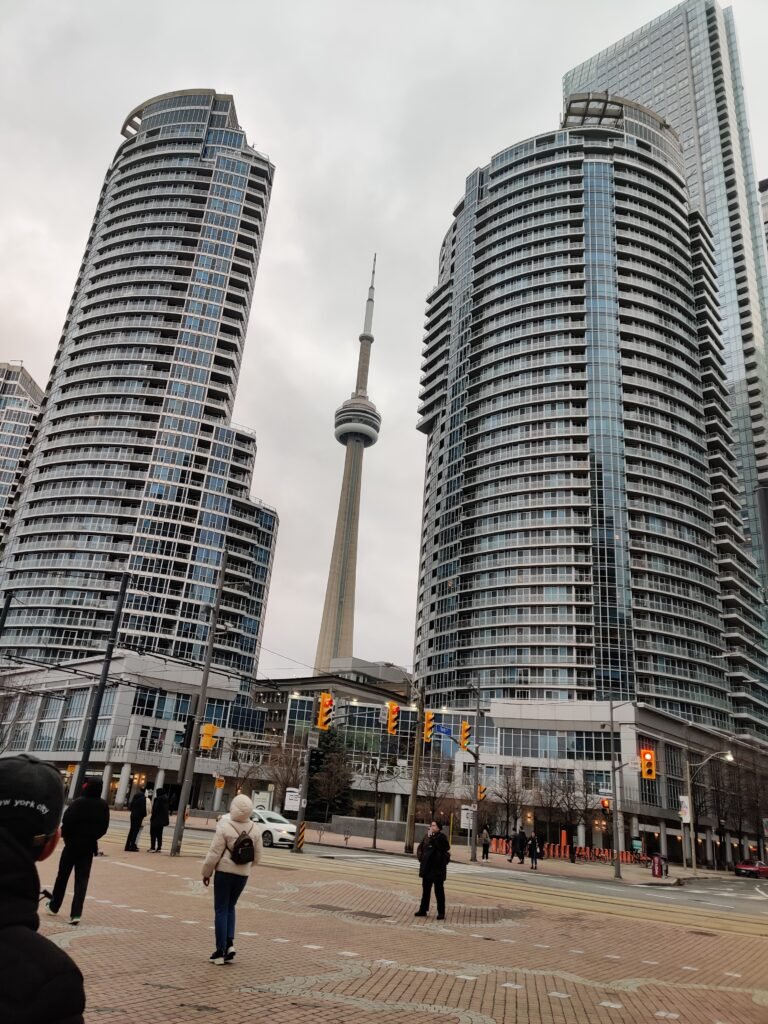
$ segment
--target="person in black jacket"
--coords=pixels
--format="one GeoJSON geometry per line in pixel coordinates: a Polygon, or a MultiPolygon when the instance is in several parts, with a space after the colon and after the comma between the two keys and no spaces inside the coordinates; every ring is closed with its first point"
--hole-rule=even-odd
{"type": "Polygon", "coordinates": [[[141,830],[144,819],[147,813],[147,800],[145,788],[140,788],[131,800],[129,805],[130,815],[130,826],[124,850],[127,852],[138,852],[139,848],[137,844],[138,837],[141,830]]]}
{"type": "Polygon", "coordinates": [[[60,774],[54,767],[27,755],[0,758],[0,1020],[5,1024],[83,1024],[85,997],[82,974],[68,954],[48,939],[39,934],[38,906],[40,885],[36,864],[51,855],[59,838],[59,823],[64,801],[64,791],[60,774]]]}
{"type": "Polygon", "coordinates": [[[437,904],[437,920],[445,920],[445,899],[444,884],[447,873],[447,865],[450,859],[450,845],[447,838],[442,831],[442,824],[432,821],[428,832],[422,840],[417,850],[417,856],[420,862],[419,875],[422,879],[422,896],[419,909],[413,916],[426,918],[429,908],[431,892],[433,885],[437,904]]]}
{"type": "Polygon", "coordinates": [[[69,924],[76,925],[80,923],[93,860],[97,850],[98,841],[107,831],[110,818],[108,806],[101,796],[101,781],[89,780],[83,787],[82,796],[74,801],[64,814],[61,827],[64,844],[52,896],[46,904],[48,914],[57,914],[64,900],[67,884],[74,868],[75,884],[69,924]]]}
{"type": "Polygon", "coordinates": [[[156,791],[152,805],[150,820],[150,852],[161,852],[162,838],[164,828],[169,825],[169,802],[164,790],[161,788],[156,791]]]}

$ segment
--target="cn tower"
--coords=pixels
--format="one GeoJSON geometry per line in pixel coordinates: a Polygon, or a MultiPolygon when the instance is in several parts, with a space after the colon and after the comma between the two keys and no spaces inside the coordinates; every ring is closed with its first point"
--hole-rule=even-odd
{"type": "Polygon", "coordinates": [[[331,560],[315,661],[315,672],[329,673],[332,658],[352,657],[357,551],[363,456],[364,450],[377,442],[382,418],[366,393],[373,337],[374,283],[376,259],[374,255],[372,274],[366,306],[363,331],[359,337],[360,346],[355,391],[335,413],[335,437],[346,449],[343,477],[331,560]]]}

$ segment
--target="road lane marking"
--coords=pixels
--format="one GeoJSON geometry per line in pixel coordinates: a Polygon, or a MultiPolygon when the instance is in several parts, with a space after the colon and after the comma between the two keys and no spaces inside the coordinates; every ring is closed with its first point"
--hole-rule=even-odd
{"type": "Polygon", "coordinates": [[[598,1005],[608,1008],[615,1009],[623,1009],[623,1004],[606,1001],[601,1001],[598,1005]]]}
{"type": "Polygon", "coordinates": [[[570,995],[556,991],[553,991],[548,993],[549,998],[566,999],[571,999],[570,995]]]}
{"type": "Polygon", "coordinates": [[[500,987],[517,990],[523,989],[523,985],[515,983],[503,983],[500,987]]]}

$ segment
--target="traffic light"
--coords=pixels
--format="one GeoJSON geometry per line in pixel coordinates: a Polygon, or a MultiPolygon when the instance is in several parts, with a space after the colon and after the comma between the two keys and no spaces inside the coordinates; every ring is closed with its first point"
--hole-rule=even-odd
{"type": "Polygon", "coordinates": [[[611,802],[610,798],[605,797],[601,799],[600,804],[601,807],[604,812],[609,812],[611,808],[611,802]]]}
{"type": "Polygon", "coordinates": [[[392,702],[387,702],[387,733],[396,737],[398,730],[398,726],[400,710],[400,706],[392,702]]]}
{"type": "Polygon", "coordinates": [[[482,801],[486,799],[487,787],[484,785],[478,785],[477,790],[477,800],[478,802],[482,801]]]}
{"type": "Polygon", "coordinates": [[[331,726],[334,714],[335,706],[333,697],[330,692],[322,691],[319,696],[319,702],[316,725],[318,729],[327,731],[331,726]]]}
{"type": "Polygon", "coordinates": [[[424,721],[423,736],[424,742],[429,743],[432,741],[435,725],[434,719],[436,715],[431,711],[426,711],[424,717],[424,721]]]}
{"type": "Polygon", "coordinates": [[[459,745],[462,750],[468,750],[469,748],[472,736],[472,729],[471,724],[467,721],[462,721],[460,728],[460,738],[459,745]]]}
{"type": "Polygon", "coordinates": [[[653,780],[657,778],[656,755],[654,749],[640,749],[640,770],[641,778],[645,780],[653,780]]]}
{"type": "Polygon", "coordinates": [[[201,750],[210,750],[214,748],[217,742],[216,735],[219,731],[217,726],[211,723],[206,723],[201,726],[200,745],[201,750]]]}

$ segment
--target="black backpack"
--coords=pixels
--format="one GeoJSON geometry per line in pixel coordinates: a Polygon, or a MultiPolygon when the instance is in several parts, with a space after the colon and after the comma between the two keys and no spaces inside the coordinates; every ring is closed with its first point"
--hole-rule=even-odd
{"type": "Polygon", "coordinates": [[[253,863],[255,859],[255,850],[254,843],[249,832],[242,831],[235,841],[230,851],[230,856],[233,863],[237,865],[241,865],[253,863]]]}

